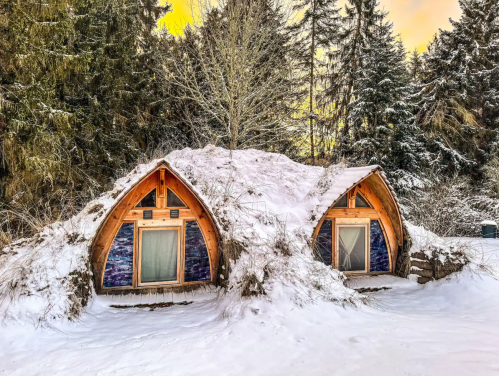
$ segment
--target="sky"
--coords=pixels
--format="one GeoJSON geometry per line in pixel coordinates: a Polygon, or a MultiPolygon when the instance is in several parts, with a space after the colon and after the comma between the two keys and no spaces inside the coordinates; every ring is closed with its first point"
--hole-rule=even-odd
{"type": "MultiPolygon", "coordinates": [[[[396,33],[401,35],[404,44],[408,50],[413,50],[416,48],[421,52],[425,50],[428,43],[439,29],[450,29],[449,18],[458,19],[461,13],[459,7],[458,0],[380,0],[381,6],[384,10],[390,12],[388,17],[394,24],[394,28],[396,33]]],[[[173,11],[164,17],[160,22],[170,29],[173,34],[180,34],[187,23],[192,22],[193,17],[190,8],[190,4],[192,0],[167,0],[172,6],[173,11]]],[[[339,5],[344,4],[346,0],[339,0],[339,5]]],[[[159,0],[164,4],[166,0],[159,0]]],[[[193,2],[197,5],[197,0],[193,2]]]]}

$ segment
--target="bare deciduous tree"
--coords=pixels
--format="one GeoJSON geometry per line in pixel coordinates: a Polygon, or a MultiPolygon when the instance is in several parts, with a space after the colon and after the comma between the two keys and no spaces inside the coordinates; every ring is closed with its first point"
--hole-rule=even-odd
{"type": "Polygon", "coordinates": [[[231,0],[220,2],[219,8],[203,7],[203,26],[197,29],[196,43],[184,43],[181,57],[170,58],[165,64],[165,73],[170,69],[170,74],[166,79],[176,87],[176,94],[180,100],[195,103],[198,111],[186,111],[185,116],[198,140],[219,144],[225,144],[234,149],[271,144],[280,140],[289,130],[289,116],[292,110],[289,106],[295,94],[292,84],[292,65],[284,52],[286,36],[278,31],[279,26],[276,21],[284,25],[284,21],[269,17],[269,8],[274,16],[278,13],[267,0],[231,0]]]}

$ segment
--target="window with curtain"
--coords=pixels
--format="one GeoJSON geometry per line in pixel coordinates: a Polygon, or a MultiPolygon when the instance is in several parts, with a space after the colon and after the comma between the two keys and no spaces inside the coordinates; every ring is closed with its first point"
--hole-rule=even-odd
{"type": "Polygon", "coordinates": [[[159,230],[142,230],[141,235],[141,283],[168,282],[176,281],[178,278],[177,272],[178,252],[178,240],[179,233],[178,229],[163,229],[159,230]]]}
{"type": "Polygon", "coordinates": [[[338,229],[339,260],[339,269],[342,271],[364,271],[366,268],[366,228],[363,226],[340,226],[338,229]]]}

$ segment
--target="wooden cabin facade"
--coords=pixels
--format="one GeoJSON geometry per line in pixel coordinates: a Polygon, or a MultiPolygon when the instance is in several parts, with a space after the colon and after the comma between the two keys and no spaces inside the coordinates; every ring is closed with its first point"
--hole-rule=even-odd
{"type": "Polygon", "coordinates": [[[95,285],[98,293],[120,293],[136,290],[174,288],[215,282],[219,263],[218,232],[210,212],[195,193],[169,166],[166,162],[161,162],[156,168],[145,176],[122,197],[110,211],[100,227],[92,245],[92,259],[95,285]]]}
{"type": "Polygon", "coordinates": [[[388,185],[379,168],[351,187],[332,204],[323,216],[314,230],[313,237],[315,249],[320,258],[324,263],[349,274],[371,274],[394,273],[398,254],[403,245],[404,234],[400,209],[392,191],[388,185]]]}

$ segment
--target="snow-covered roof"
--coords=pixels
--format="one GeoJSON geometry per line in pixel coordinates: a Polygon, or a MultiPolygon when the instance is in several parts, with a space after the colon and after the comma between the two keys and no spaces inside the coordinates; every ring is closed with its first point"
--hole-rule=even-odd
{"type": "Polygon", "coordinates": [[[105,217],[127,192],[161,163],[166,162],[171,170],[188,185],[211,213],[223,239],[233,239],[243,245],[246,251],[232,266],[227,291],[237,291],[245,277],[252,274],[264,283],[267,296],[274,297],[280,294],[290,294],[295,301],[303,301],[319,297],[336,300],[351,299],[352,291],[343,286],[341,273],[314,260],[310,240],[314,227],[332,204],[353,186],[379,168],[375,166],[349,168],[340,164],[326,168],[299,164],[282,155],[255,150],[240,150],[232,151],[212,146],[201,149],[185,149],[172,152],[164,158],[139,165],[126,176],[116,181],[114,189],[88,204],[82,212],[66,222],[58,222],[46,227],[33,239],[21,239],[4,250],[5,254],[0,257],[0,317],[18,316],[20,311],[25,316],[48,319],[67,316],[78,308],[79,301],[75,294],[79,278],[85,280],[90,268],[89,247],[105,217]],[[289,248],[285,255],[281,251],[283,242],[289,248]]]}

